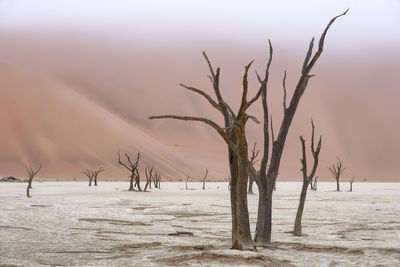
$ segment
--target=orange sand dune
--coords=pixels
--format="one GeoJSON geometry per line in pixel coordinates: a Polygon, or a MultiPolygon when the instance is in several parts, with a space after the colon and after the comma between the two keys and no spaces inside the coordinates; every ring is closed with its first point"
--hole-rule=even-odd
{"type": "Polygon", "coordinates": [[[44,163],[43,170],[39,176],[50,178],[85,178],[80,172],[87,168],[95,168],[103,165],[106,171],[102,176],[108,179],[121,179],[127,176],[127,172],[117,164],[117,151],[128,152],[133,158],[139,150],[142,154],[141,171],[145,165],[155,165],[156,170],[160,172],[165,179],[172,178],[176,179],[185,177],[189,175],[195,177],[202,174],[206,167],[212,170],[210,178],[225,177],[227,173],[223,155],[204,152],[190,151],[179,147],[163,144],[147,134],[134,124],[120,118],[68,87],[51,81],[25,75],[3,64],[0,68],[0,78],[2,86],[0,93],[1,148],[0,159],[0,175],[25,176],[24,166],[30,162],[36,165],[40,162],[44,163]]]}

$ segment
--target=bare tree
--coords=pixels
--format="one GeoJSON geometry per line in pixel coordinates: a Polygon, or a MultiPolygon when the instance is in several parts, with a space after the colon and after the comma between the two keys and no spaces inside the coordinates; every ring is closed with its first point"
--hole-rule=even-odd
{"type": "Polygon", "coordinates": [[[89,179],[89,183],[88,186],[91,186],[93,179],[93,172],[91,170],[87,169],[81,173],[85,174],[88,178],[89,179]]]}
{"type": "Polygon", "coordinates": [[[188,182],[190,178],[190,176],[187,176],[186,182],[185,185],[186,190],[188,190],[188,182]]]}
{"type": "Polygon", "coordinates": [[[206,171],[205,175],[202,180],[203,183],[202,190],[205,190],[205,183],[208,173],[208,169],[206,169],[206,171]]]}
{"type": "Polygon", "coordinates": [[[103,172],[104,170],[101,166],[99,169],[92,171],[92,175],[94,180],[94,186],[97,186],[97,181],[99,173],[103,172]]]}
{"type": "Polygon", "coordinates": [[[149,181],[150,183],[148,185],[149,189],[151,189],[151,183],[156,180],[155,179],[153,172],[154,170],[154,166],[151,167],[151,168],[147,166],[145,169],[146,180],[148,184],[149,181]]]}
{"type": "Polygon", "coordinates": [[[264,132],[264,140],[263,155],[260,166],[259,172],[249,163],[250,174],[256,182],[259,190],[259,200],[257,222],[254,239],[256,246],[267,246],[271,243],[272,223],[272,195],[279,169],[282,155],[288,133],[301,98],[306,90],[310,78],[314,76],[309,74],[322,53],[323,52],[325,37],[330,27],[336,19],[346,14],[348,10],[331,19],[322,34],[320,38],[317,51],[313,55],[314,37],[311,41],[302,67],[301,74],[293,93],[288,107],[286,101],[286,70],[284,73],[282,84],[284,93],[283,102],[283,118],[277,138],[275,140],[273,123],[268,111],[267,94],[267,88],[269,73],[273,50],[270,43],[270,57],[266,69],[264,79],[262,79],[257,75],[262,88],[262,104],[264,116],[263,130],[264,132]],[[270,143],[271,141],[272,147],[270,152],[270,143]],[[271,152],[271,157],[269,158],[271,152]]]}
{"type": "Polygon", "coordinates": [[[30,193],[30,189],[32,189],[32,182],[34,178],[40,170],[42,166],[42,163],[41,163],[38,169],[34,170],[31,165],[25,167],[28,175],[28,183],[26,191],[26,194],[28,198],[31,198],[30,193]]]}
{"type": "Polygon", "coordinates": [[[130,186],[128,190],[131,191],[135,191],[133,182],[135,181],[135,186],[139,187],[138,188],[138,191],[142,191],[140,184],[140,176],[138,170],[138,165],[140,157],[140,152],[137,153],[137,156],[136,161],[134,164],[131,160],[129,155],[125,153],[126,154],[124,154],[127,160],[127,162],[125,163],[121,161],[120,151],[119,153],[118,151],[118,163],[126,168],[130,173],[130,186]]]}
{"type": "Polygon", "coordinates": [[[168,115],[150,117],[150,119],[174,119],[188,121],[197,121],[202,122],[212,127],[221,136],[228,146],[228,151],[231,176],[231,184],[230,188],[231,200],[232,222],[232,248],[237,249],[255,250],[251,237],[247,201],[248,160],[248,149],[245,128],[248,119],[258,122],[256,118],[246,113],[247,109],[261,96],[261,87],[257,92],[255,96],[248,101],[247,99],[248,89],[248,72],[253,62],[252,60],[245,68],[243,79],[243,89],[240,107],[237,113],[224,101],[220,92],[219,84],[220,68],[214,70],[205,52],[202,53],[205,58],[209,67],[211,75],[209,76],[217,99],[217,102],[209,95],[202,90],[181,84],[181,86],[204,97],[212,106],[223,114],[225,125],[222,127],[211,120],[205,118],[184,116],[168,115]]]}
{"type": "Polygon", "coordinates": [[[345,169],[345,168],[343,165],[343,161],[339,158],[338,157],[336,163],[334,163],[331,165],[333,166],[328,168],[331,173],[332,177],[336,180],[337,186],[337,191],[340,191],[339,181],[341,176],[345,169]]]}
{"type": "MultiPolygon", "coordinates": [[[[345,15],[347,11],[342,14],[333,18],[326,27],[320,39],[317,51],[312,58],[314,39],[312,39],[303,65],[302,72],[288,107],[286,107],[286,96],[283,102],[284,110],[284,116],[279,133],[278,138],[275,140],[271,129],[272,145],[271,160],[268,172],[266,171],[269,151],[269,117],[267,105],[267,85],[272,55],[272,46],[269,41],[270,57],[267,64],[265,75],[263,80],[256,74],[261,85],[255,96],[249,101],[247,100],[248,86],[248,71],[253,61],[246,66],[243,78],[243,89],[241,103],[237,113],[223,100],[219,87],[220,68],[214,70],[206,54],[203,52],[211,73],[210,79],[218,101],[202,90],[181,84],[181,86],[202,96],[215,108],[221,112],[224,118],[224,128],[207,118],[170,115],[154,116],[149,119],[172,119],[202,122],[214,128],[228,145],[229,162],[231,174],[230,192],[231,196],[232,226],[232,248],[254,250],[254,245],[251,238],[247,202],[247,183],[249,171],[256,182],[260,192],[257,224],[255,238],[255,244],[261,246],[271,244],[272,193],[274,187],[287,134],[301,97],[306,89],[309,79],[314,75],[310,75],[311,70],[322,53],[326,34],[329,28],[338,17],[345,15]],[[264,115],[264,153],[259,173],[249,163],[247,139],[245,133],[245,126],[249,118],[258,123],[256,118],[247,114],[247,109],[262,95],[264,115]]],[[[285,76],[283,82],[285,95],[286,95],[285,76]]]]}
{"type": "MultiPolygon", "coordinates": [[[[250,164],[254,167],[255,162],[257,161],[256,159],[260,151],[258,150],[256,150],[256,143],[254,143],[254,145],[252,149],[250,158],[249,163],[250,164]]],[[[249,176],[248,193],[249,194],[254,194],[253,190],[253,186],[254,180],[252,176],[250,174],[249,176]]]]}
{"type": "Polygon", "coordinates": [[[350,181],[349,180],[350,184],[350,188],[349,192],[352,192],[352,186],[355,179],[355,177],[354,175],[350,181]]]}
{"type": "Polygon", "coordinates": [[[315,174],[318,164],[318,159],[321,147],[321,143],[322,137],[319,138],[319,140],[316,150],[314,144],[314,131],[315,129],[313,121],[311,121],[312,126],[311,145],[311,150],[314,162],[310,174],[307,174],[307,162],[305,145],[305,141],[301,135],[300,139],[302,147],[302,157],[301,162],[302,166],[301,170],[303,175],[303,184],[301,192],[300,197],[298,208],[295,220],[293,234],[298,236],[302,236],[302,229],[301,225],[303,212],[307,193],[307,189],[313,178],[315,174]]]}
{"type": "Polygon", "coordinates": [[[161,189],[160,187],[161,183],[161,176],[160,174],[156,172],[155,174],[156,188],[161,189]]]}

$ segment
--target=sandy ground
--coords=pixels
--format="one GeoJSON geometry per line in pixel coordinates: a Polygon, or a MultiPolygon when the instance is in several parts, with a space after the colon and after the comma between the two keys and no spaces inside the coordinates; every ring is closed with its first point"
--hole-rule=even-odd
{"type": "MultiPolygon", "coordinates": [[[[184,190],[184,183],[162,183],[162,189],[145,193],[127,192],[128,182],[100,182],[99,187],[88,187],[86,182],[35,182],[31,191],[33,198],[25,198],[25,183],[0,183],[0,266],[232,266],[378,266],[400,266],[400,184],[388,183],[354,183],[354,192],[348,193],[348,184],[342,184],[343,192],[334,192],[334,183],[320,183],[317,192],[309,191],[303,218],[303,232],[308,236],[296,237],[288,233],[292,229],[301,183],[278,183],[274,197],[273,238],[274,247],[253,252],[238,252],[230,249],[230,212],[229,193],[226,183],[207,183],[207,190],[203,191],[200,183],[189,183],[190,190],[184,190]],[[194,235],[169,236],[176,231],[191,231],[194,235]]],[[[253,232],[256,218],[257,195],[249,195],[250,214],[253,232]]]]}

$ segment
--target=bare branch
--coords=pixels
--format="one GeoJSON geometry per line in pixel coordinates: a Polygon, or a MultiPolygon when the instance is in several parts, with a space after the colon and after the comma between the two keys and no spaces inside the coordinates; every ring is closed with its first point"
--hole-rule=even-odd
{"type": "Polygon", "coordinates": [[[192,87],[187,86],[181,83],[180,86],[185,88],[189,90],[197,93],[201,95],[208,100],[208,101],[212,106],[221,111],[221,107],[212,99],[212,97],[203,91],[199,89],[192,87]]]}
{"type": "Polygon", "coordinates": [[[225,141],[228,145],[233,151],[237,152],[237,148],[236,146],[230,139],[225,132],[224,129],[219,126],[214,122],[208,119],[196,117],[183,116],[169,115],[163,115],[159,116],[152,116],[148,118],[151,119],[172,119],[188,121],[199,121],[209,125],[216,130],[225,141]]]}
{"type": "Polygon", "coordinates": [[[319,46],[317,51],[312,59],[308,65],[307,68],[306,72],[309,73],[310,69],[311,70],[315,63],[318,59],[321,54],[322,54],[324,45],[325,38],[328,31],[331,26],[335,21],[338,18],[342,16],[346,15],[349,10],[348,8],[346,11],[339,15],[332,18],[326,27],[321,36],[319,42],[319,46]]]}
{"type": "Polygon", "coordinates": [[[254,61],[253,59],[249,64],[245,66],[245,72],[243,78],[243,88],[241,104],[238,114],[239,117],[239,114],[244,112],[248,107],[247,97],[248,89],[248,73],[249,69],[254,61]]]}
{"type": "Polygon", "coordinates": [[[283,110],[285,114],[287,108],[286,105],[286,91],[287,93],[286,86],[286,70],[284,71],[283,84],[283,89],[284,93],[283,100],[283,110]]]}

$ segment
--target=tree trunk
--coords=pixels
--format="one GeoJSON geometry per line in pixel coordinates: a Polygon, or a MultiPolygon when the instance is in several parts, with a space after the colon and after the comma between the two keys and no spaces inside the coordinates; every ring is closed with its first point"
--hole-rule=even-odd
{"type": "Polygon", "coordinates": [[[95,177],[94,182],[94,186],[97,186],[97,177],[95,177]]]}
{"type": "Polygon", "coordinates": [[[339,183],[339,179],[336,179],[337,185],[337,191],[340,191],[339,183]]]}
{"type": "Polygon", "coordinates": [[[308,189],[309,182],[303,182],[303,184],[300,197],[298,208],[295,220],[294,228],[293,233],[294,235],[301,236],[302,234],[301,226],[302,216],[304,208],[307,192],[307,187],[308,189]]]}
{"type": "Polygon", "coordinates": [[[255,246],[267,246],[271,244],[272,217],[272,205],[273,185],[273,181],[268,180],[264,179],[260,179],[259,192],[259,200],[258,209],[257,222],[254,239],[255,246]]]}
{"type": "Polygon", "coordinates": [[[134,185],[133,184],[134,178],[132,174],[130,181],[130,184],[129,191],[134,191],[134,185]]]}
{"type": "Polygon", "coordinates": [[[242,139],[239,146],[240,152],[239,151],[240,158],[237,158],[238,165],[238,174],[235,189],[231,188],[231,189],[236,195],[236,221],[237,225],[236,226],[237,240],[233,244],[232,248],[242,250],[255,250],[251,236],[249,218],[247,199],[247,192],[248,170],[248,158],[247,145],[246,141],[242,139]]]}
{"type": "Polygon", "coordinates": [[[29,190],[30,189],[29,185],[30,187],[30,182],[27,187],[26,193],[28,198],[31,198],[29,190]]]}
{"type": "Polygon", "coordinates": [[[352,192],[352,183],[354,183],[350,181],[350,188],[349,192],[352,192]]]}
{"type": "Polygon", "coordinates": [[[254,180],[252,177],[249,177],[249,181],[248,194],[254,194],[253,190],[253,186],[254,180]]]}

